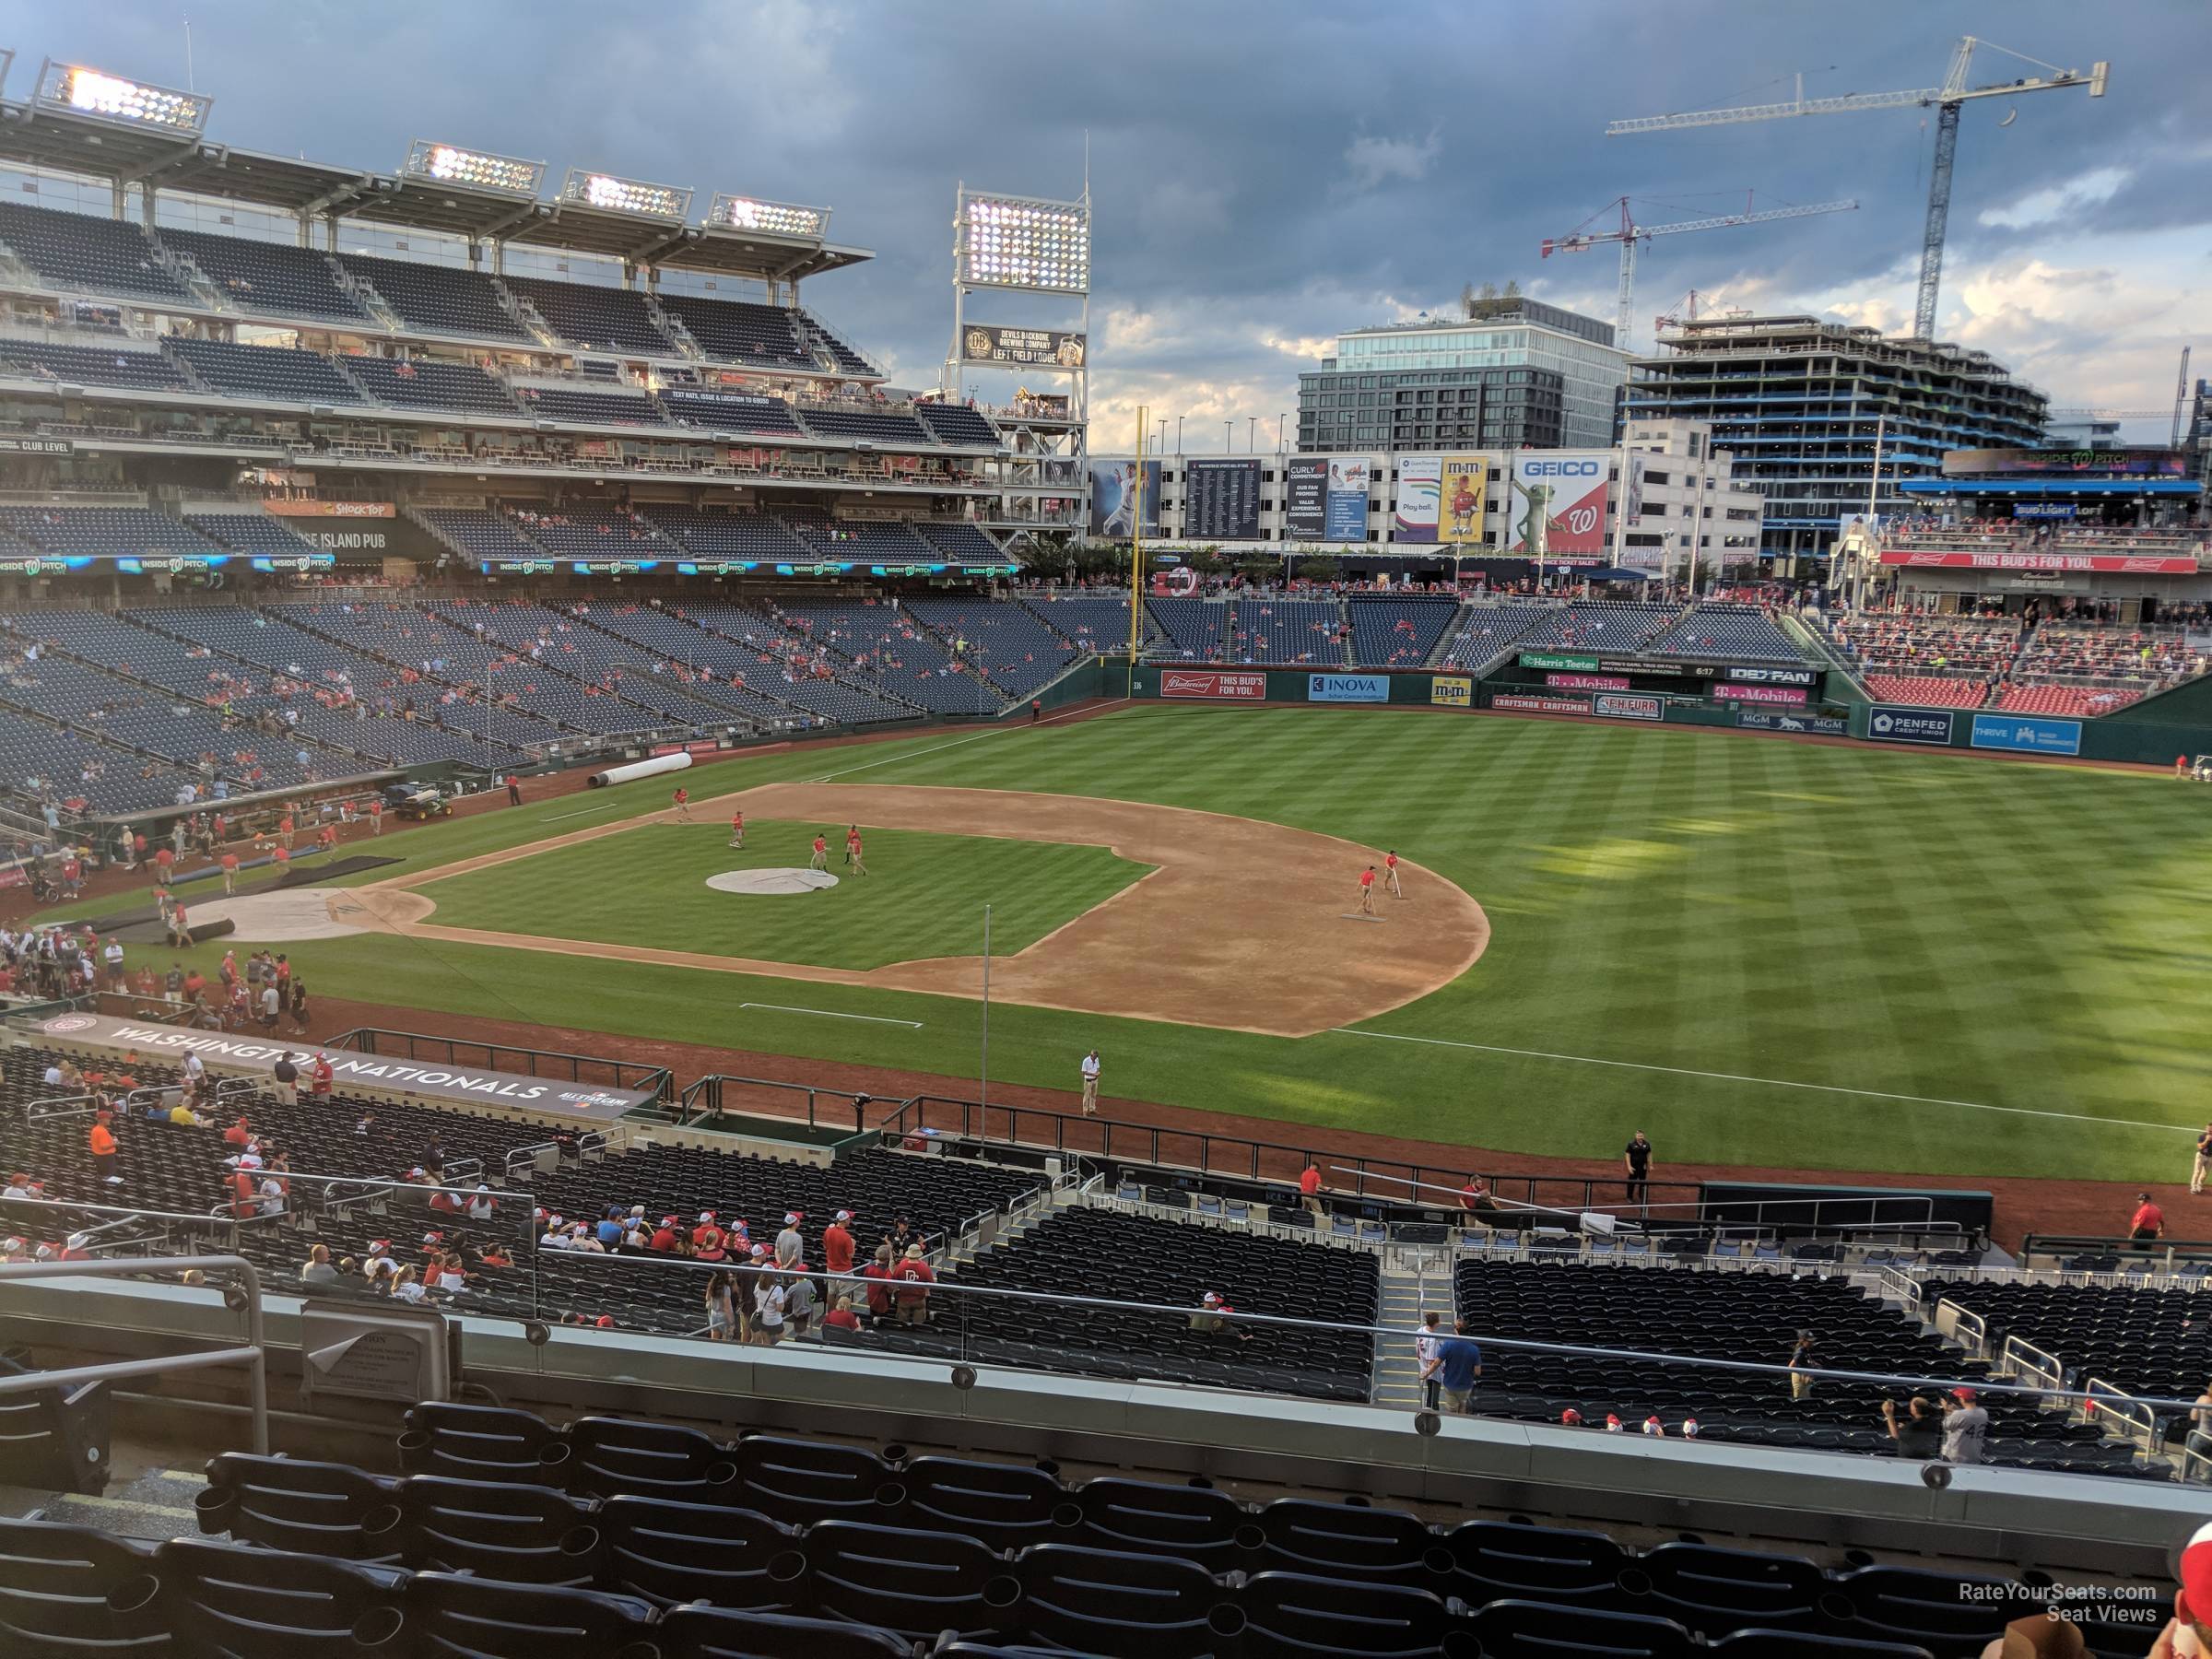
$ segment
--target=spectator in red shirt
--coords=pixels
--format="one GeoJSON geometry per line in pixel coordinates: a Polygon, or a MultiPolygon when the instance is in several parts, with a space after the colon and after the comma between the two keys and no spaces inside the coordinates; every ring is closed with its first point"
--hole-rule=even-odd
{"type": "Polygon", "coordinates": [[[835,1306],[824,1320],[825,1326],[855,1331],[860,1328],[860,1323],[856,1314],[853,1312],[851,1296],[840,1295],[836,1300],[835,1306]]]}
{"type": "Polygon", "coordinates": [[[657,1253],[673,1253],[677,1250],[678,1219],[676,1216],[668,1216],[664,1218],[650,1238],[648,1249],[657,1253]]]}
{"type": "Polygon", "coordinates": [[[318,1052],[312,1065],[311,1093],[316,1100],[327,1100],[333,1092],[335,1075],[333,1066],[324,1053],[318,1052]]]}
{"type": "Polygon", "coordinates": [[[2162,1236],[2164,1219],[2161,1208],[2153,1201],[2150,1194],[2146,1191],[2138,1194],[2138,1206],[2131,1218],[2129,1238],[2134,1241],[2151,1242],[2162,1236]]]}
{"type": "Polygon", "coordinates": [[[1318,1218],[1325,1218],[1326,1213],[1324,1204],[1319,1195],[1322,1188],[1322,1175],[1317,1166],[1310,1159],[1299,1178],[1299,1186],[1304,1206],[1318,1218]]]}
{"type": "Polygon", "coordinates": [[[241,863],[235,853],[225,851],[219,860],[222,876],[224,891],[227,896],[234,894],[236,876],[241,863]]]}
{"type": "Polygon", "coordinates": [[[879,1323],[890,1317],[892,1307],[890,1286],[895,1272],[892,1247],[887,1240],[878,1246],[874,1259],[862,1272],[861,1277],[867,1281],[865,1291],[872,1319],[879,1323]]]}
{"type": "Polygon", "coordinates": [[[851,1211],[841,1209],[837,1211],[830,1225],[825,1229],[822,1237],[823,1262],[825,1270],[835,1277],[852,1273],[854,1257],[854,1241],[845,1224],[854,1219],[851,1211]]]}
{"type": "Polygon", "coordinates": [[[227,1145],[242,1149],[250,1143],[252,1137],[247,1116],[241,1114],[233,1124],[223,1132],[223,1139],[227,1145]]]}
{"type": "Polygon", "coordinates": [[[894,1268],[891,1276],[898,1287],[895,1295],[897,1321],[900,1325],[922,1325],[928,1322],[929,1286],[934,1284],[935,1276],[924,1255],[922,1245],[915,1243],[908,1246],[904,1258],[894,1268]]]}

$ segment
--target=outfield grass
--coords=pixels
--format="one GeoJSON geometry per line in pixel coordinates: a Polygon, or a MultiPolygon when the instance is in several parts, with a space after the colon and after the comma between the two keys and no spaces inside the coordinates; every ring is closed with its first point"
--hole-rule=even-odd
{"type": "MultiPolygon", "coordinates": [[[[764,756],[703,771],[697,794],[794,778],[1019,789],[1145,800],[1264,818],[1390,847],[1452,877],[1485,904],[1495,933],[1482,961],[1447,988],[1351,1033],[1290,1040],[1009,1006],[992,1010],[993,1078],[1069,1088],[1085,1048],[1104,1049],[1108,1094],[1530,1152],[1612,1157],[1635,1126],[1650,1130],[1661,1159],[1972,1174],[2177,1179],[2206,1115],[2205,1027],[2212,888],[2204,792],[2156,777],[1706,733],[1376,710],[1220,710],[1140,705],[1085,723],[764,756]]],[[[639,967],[591,973],[559,957],[389,937],[298,945],[293,959],[319,994],[973,1077],[981,1010],[958,999],[717,974],[639,967]],[[747,998],[924,1021],[919,1031],[731,1007],[747,998]]],[[[658,789],[488,814],[387,840],[416,869],[663,806],[658,789]]],[[[570,932],[575,893],[542,891],[534,931],[570,932]]],[[[591,884],[619,885],[611,859],[591,884]]]]}
{"type": "Polygon", "coordinates": [[[864,839],[866,876],[852,876],[843,866],[842,828],[830,825],[830,872],[841,877],[836,887],[803,895],[737,895],[708,888],[707,877],[728,871],[806,865],[818,822],[749,820],[745,851],[731,850],[726,825],[655,823],[433,882],[419,889],[437,903],[437,924],[863,971],[920,959],[981,954],[983,907],[992,906],[992,950],[1000,956],[1018,952],[1142,877],[1149,868],[1099,847],[870,829],[864,839]]]}

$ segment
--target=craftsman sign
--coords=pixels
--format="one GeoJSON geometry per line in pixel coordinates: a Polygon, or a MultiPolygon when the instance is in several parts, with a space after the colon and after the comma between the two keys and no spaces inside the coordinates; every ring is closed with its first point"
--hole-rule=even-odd
{"type": "Polygon", "coordinates": [[[329,1054],[336,1089],[369,1093],[410,1095],[448,1101],[497,1105],[570,1114],[593,1123],[611,1121],[654,1098],[643,1090],[595,1087],[566,1080],[315,1048],[161,1025],[146,1025],[104,1015],[67,1013],[51,1017],[36,1027],[41,1036],[61,1043],[178,1060],[195,1053],[212,1068],[257,1076],[267,1075],[288,1052],[299,1059],[321,1051],[329,1054]]]}

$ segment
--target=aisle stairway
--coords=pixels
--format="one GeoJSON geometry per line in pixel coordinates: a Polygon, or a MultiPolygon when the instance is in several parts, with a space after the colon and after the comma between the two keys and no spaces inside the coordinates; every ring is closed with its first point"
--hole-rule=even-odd
{"type": "Polygon", "coordinates": [[[1411,1411],[1420,1408],[1423,1394],[1415,1353],[1415,1339],[1425,1306],[1433,1305],[1448,1314],[1450,1304],[1448,1275],[1437,1287],[1434,1302],[1424,1301],[1424,1279],[1418,1272],[1386,1264],[1381,1277],[1378,1324],[1389,1332],[1375,1338],[1371,1399],[1377,1406],[1411,1411]]]}

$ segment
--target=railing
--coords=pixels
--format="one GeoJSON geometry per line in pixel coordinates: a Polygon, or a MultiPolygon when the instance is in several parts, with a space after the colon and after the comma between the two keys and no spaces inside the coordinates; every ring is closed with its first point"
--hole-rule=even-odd
{"type": "Polygon", "coordinates": [[[381,1028],[353,1028],[332,1038],[321,1046],[372,1055],[389,1055],[417,1061],[429,1057],[450,1065],[476,1065],[485,1069],[520,1071],[532,1076],[565,1077],[573,1081],[642,1091],[664,1103],[673,1096],[673,1075],[668,1068],[617,1059],[505,1044],[493,1044],[381,1028]]]}
{"type": "Polygon", "coordinates": [[[2008,1335],[2001,1347],[1997,1369],[2006,1373],[2036,1378],[2052,1390],[2063,1390],[2066,1373],[2063,1361],[2056,1356],[2018,1335],[2008,1335]]]}
{"type": "Polygon", "coordinates": [[[1975,1359],[1986,1359],[1988,1355],[1988,1335],[1986,1323],[1983,1316],[1947,1298],[1939,1300],[1936,1306],[1934,1324],[1939,1334],[1958,1341],[1964,1350],[1975,1359]]]}
{"type": "Polygon", "coordinates": [[[712,1127],[705,1119],[732,1112],[746,1112],[804,1122],[809,1128],[843,1127],[844,1114],[851,1113],[853,1134],[865,1133],[866,1110],[876,1100],[863,1092],[781,1080],[711,1073],[699,1078],[681,1092],[673,1122],[677,1127],[712,1127]],[[838,1116],[834,1124],[826,1121],[832,1111],[838,1116]]]}
{"type": "Polygon", "coordinates": [[[190,1353],[0,1376],[0,1395],[135,1377],[167,1376],[178,1371],[243,1362],[248,1364],[253,1452],[266,1456],[270,1449],[262,1281],[254,1266],[241,1255],[211,1254],[0,1265],[0,1286],[31,1279],[77,1277],[164,1276],[190,1271],[218,1271],[238,1276],[246,1298],[247,1337],[245,1345],[190,1353]]]}
{"type": "Polygon", "coordinates": [[[2158,1413],[2140,1398],[2114,1384],[2095,1377],[2084,1379],[2081,1414],[2084,1419],[2136,1445],[2147,1457],[2159,1455],[2164,1435],[2164,1426],[2158,1413]]]}

